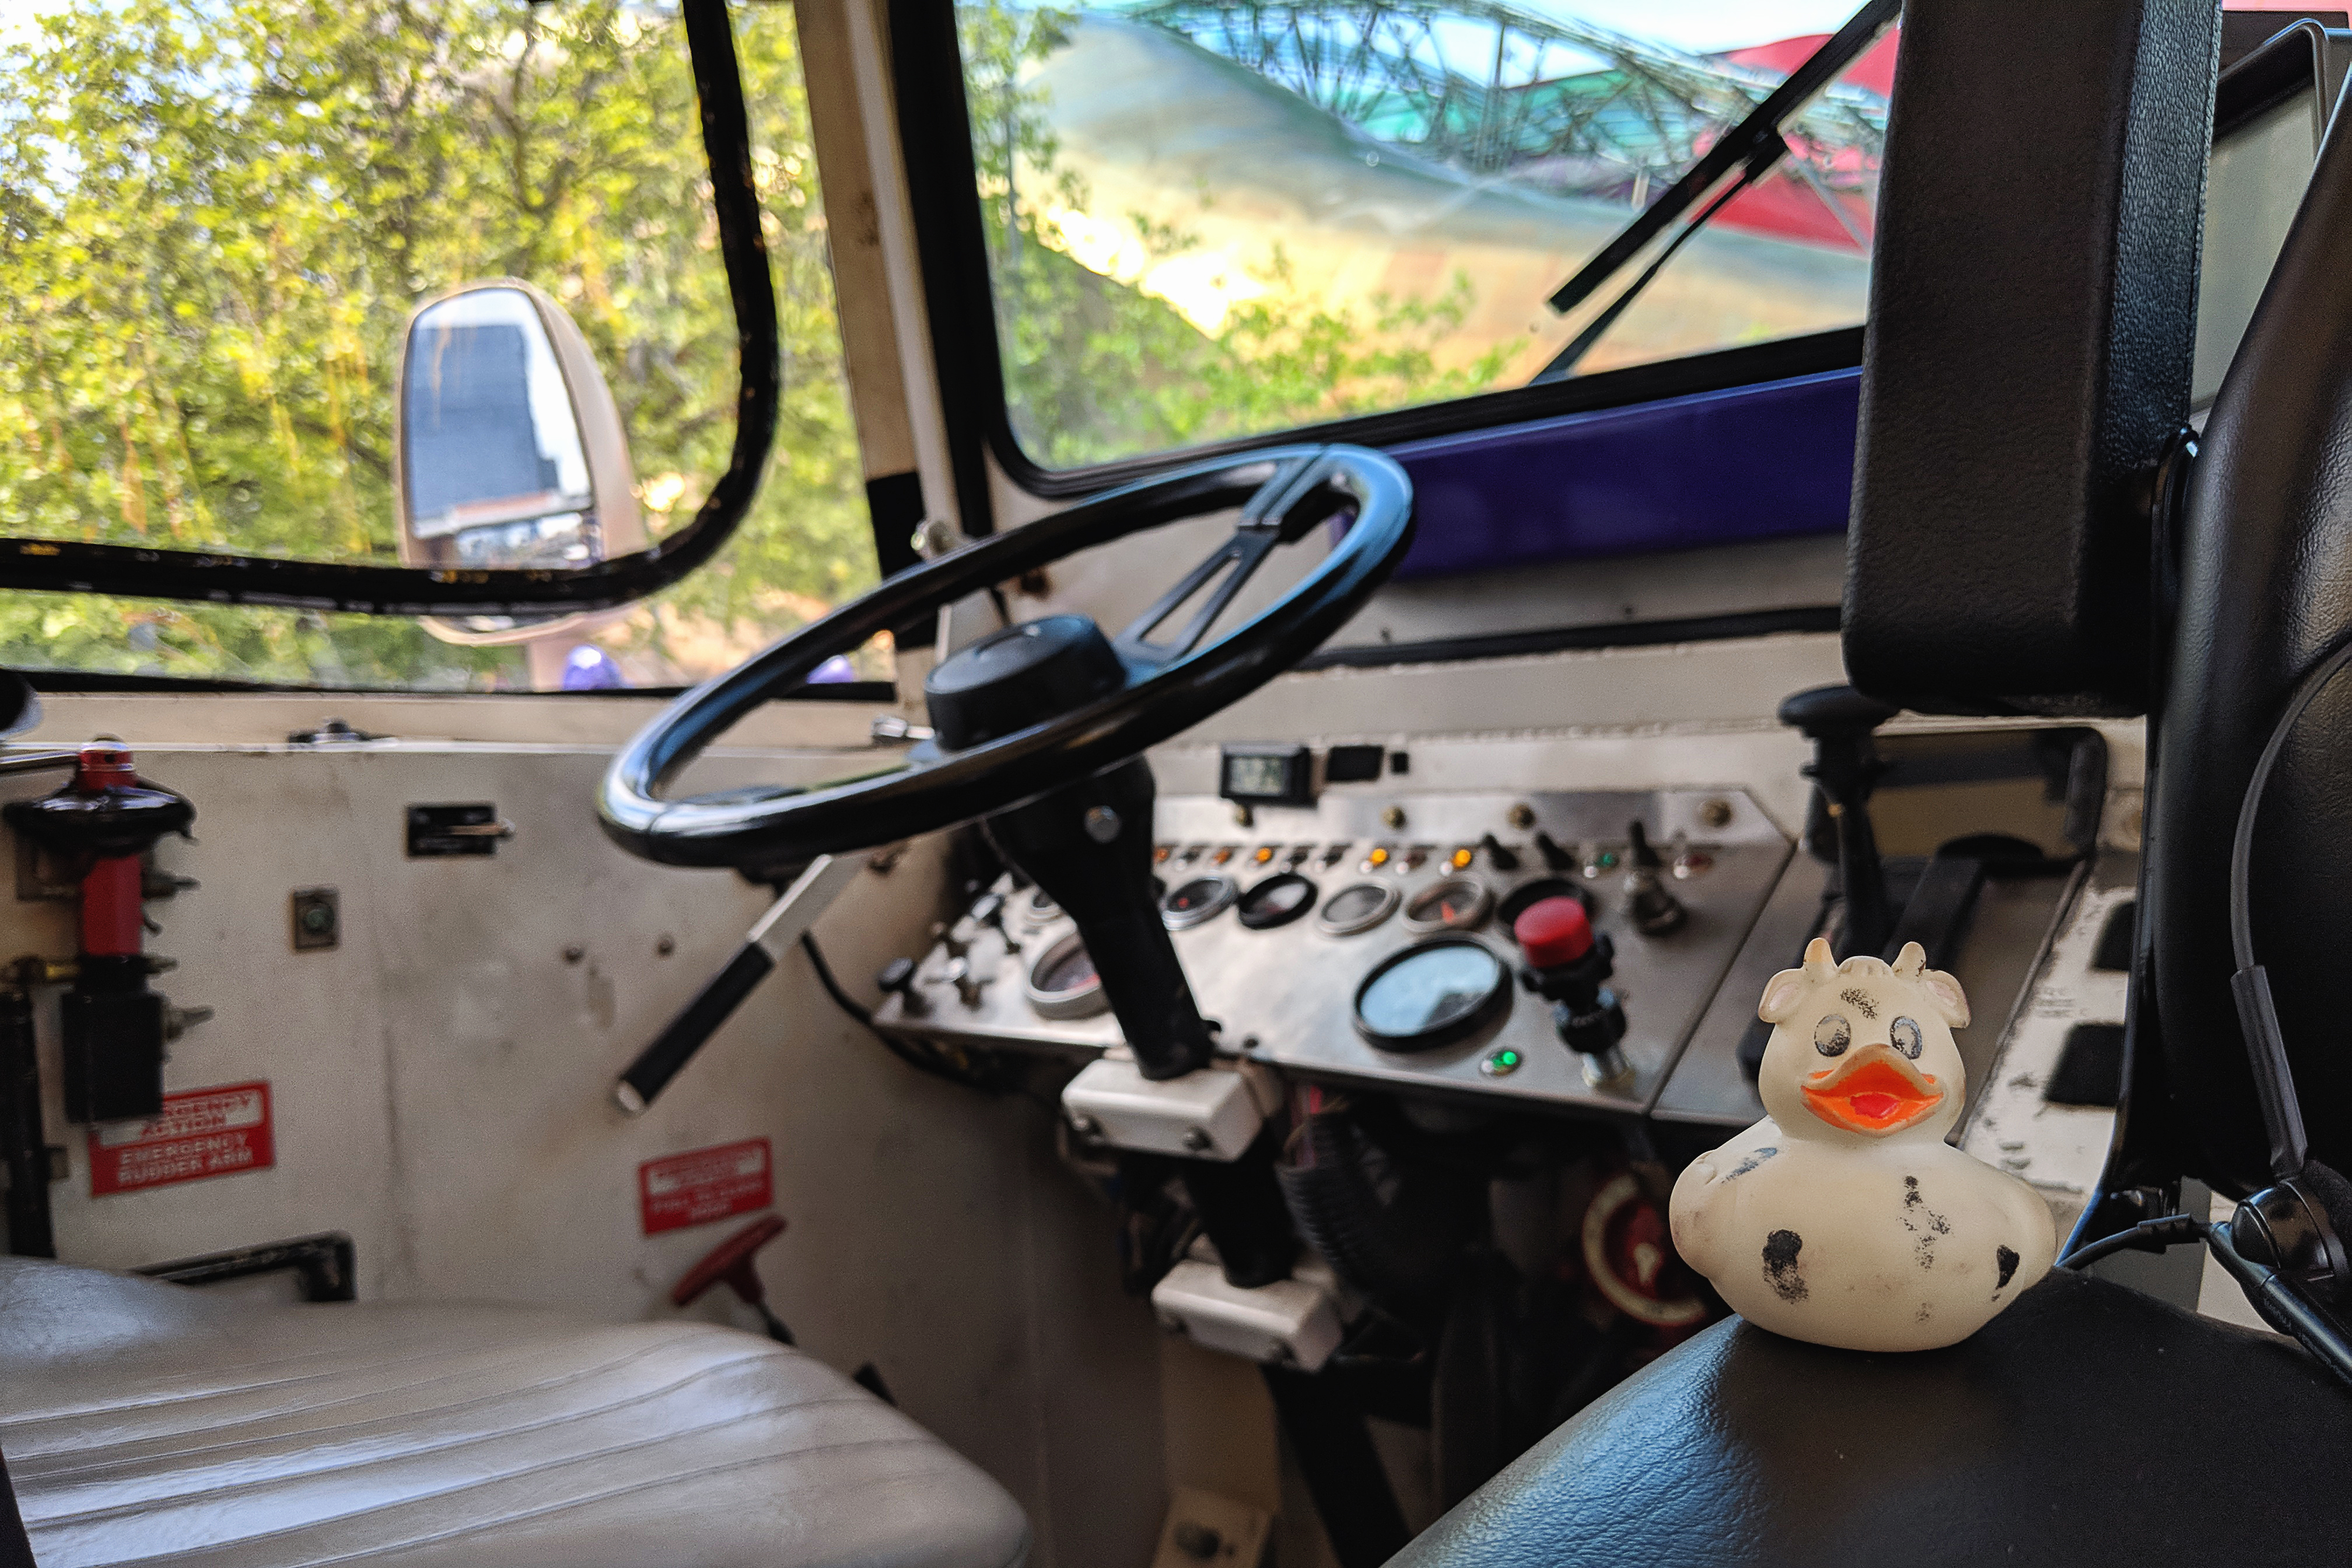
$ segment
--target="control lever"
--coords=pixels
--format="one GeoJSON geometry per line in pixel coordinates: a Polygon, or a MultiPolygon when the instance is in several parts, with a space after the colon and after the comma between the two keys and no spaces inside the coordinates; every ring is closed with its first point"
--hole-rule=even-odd
{"type": "Polygon", "coordinates": [[[669,1294],[674,1307],[686,1308],[721,1282],[758,1314],[770,1338],[789,1347],[797,1344],[789,1329],[766,1304],[764,1286],[756,1269],[756,1252],[784,1231],[787,1223],[782,1215],[769,1215],[757,1219],[730,1235],[686,1272],[669,1294]]]}
{"type": "Polygon", "coordinates": [[[1861,694],[1849,686],[1828,686],[1796,693],[1780,704],[1779,718],[1814,742],[1814,760],[1802,772],[1815,782],[1828,816],[1835,826],[1843,918],[1837,956],[1880,955],[1893,930],[1885,879],[1868,812],[1869,796],[1886,766],[1871,742],[1874,731],[1900,710],[1861,694]]]}
{"type": "Polygon", "coordinates": [[[1567,872],[1580,866],[1580,860],[1574,853],[1561,846],[1545,832],[1538,830],[1534,837],[1534,844],[1548,870],[1554,873],[1567,872]]]}
{"type": "Polygon", "coordinates": [[[1581,900],[1557,895],[1535,901],[1514,921],[1514,934],[1529,962],[1519,976],[1526,988],[1553,1002],[1553,1021],[1560,1040],[1581,1056],[1586,1083],[1596,1088],[1622,1086],[1631,1080],[1633,1071],[1620,1045],[1627,1027],[1622,1003],[1606,983],[1613,972],[1613,945],[1609,935],[1594,932],[1581,900]]]}
{"type": "Polygon", "coordinates": [[[900,998],[902,1013],[912,1017],[928,1013],[928,1004],[916,988],[918,966],[913,960],[902,956],[892,960],[878,972],[876,982],[877,988],[884,995],[898,994],[900,998]]]}
{"type": "Polygon", "coordinates": [[[1007,955],[1017,955],[1023,951],[1020,943],[1006,927],[1004,918],[1008,900],[1003,893],[992,890],[982,895],[971,906],[967,915],[975,924],[995,930],[1002,940],[1003,950],[1007,955]]]}
{"type": "Polygon", "coordinates": [[[1631,916],[1637,930],[1645,936],[1661,937],[1678,931],[1687,921],[1687,910],[1678,899],[1660,882],[1661,858],[1649,842],[1643,824],[1637,819],[1629,824],[1629,869],[1622,884],[1629,900],[1631,916]]]}
{"type": "Polygon", "coordinates": [[[1494,834],[1490,831],[1483,835],[1479,842],[1479,848],[1486,855],[1490,867],[1497,872],[1507,873],[1517,870],[1520,864],[1519,857],[1499,842],[1494,834]]]}
{"type": "Polygon", "coordinates": [[[731,961],[697,994],[619,1078],[613,1093],[615,1103],[628,1116],[641,1115],[698,1049],[774,968],[787,947],[797,942],[866,864],[862,855],[823,856],[813,861],[758,921],[731,961]]]}

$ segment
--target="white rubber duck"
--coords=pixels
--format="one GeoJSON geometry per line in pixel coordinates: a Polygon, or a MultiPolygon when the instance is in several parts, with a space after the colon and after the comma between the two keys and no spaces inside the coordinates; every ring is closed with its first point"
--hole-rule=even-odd
{"type": "Polygon", "coordinates": [[[1952,975],[1927,969],[1919,944],[1906,944],[1893,965],[1862,955],[1835,963],[1826,941],[1812,941],[1801,968],[1781,972],[1767,986],[1758,1015],[1774,1026],[1758,1079],[1768,1117],[1685,1169],[1671,1194],[1670,1222],[1675,1248],[1742,1315],[1756,1324],[1799,1340],[1864,1351],[1918,1351],[1952,1344],[1974,1332],[2047,1273],[2056,1251],[2053,1215],[2032,1187],[1944,1142],[1966,1100],[1964,1068],[1950,1029],[1969,1022],[1968,1001],[1952,975]]]}

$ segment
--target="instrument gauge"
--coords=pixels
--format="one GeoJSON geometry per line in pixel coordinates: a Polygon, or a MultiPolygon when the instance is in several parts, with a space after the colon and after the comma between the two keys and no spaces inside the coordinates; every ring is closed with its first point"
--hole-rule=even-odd
{"type": "Polygon", "coordinates": [[[1063,912],[1052,897],[1041,887],[1034,887],[1027,892],[1018,897],[1013,907],[1015,919],[1032,931],[1041,930],[1063,918],[1063,912]]]}
{"type": "Polygon", "coordinates": [[[1297,872],[1285,871],[1262,879],[1236,901],[1236,918],[1244,928],[1255,931],[1268,930],[1289,924],[1314,909],[1318,891],[1315,883],[1297,872]]]}
{"type": "Polygon", "coordinates": [[[1066,1020],[1089,1017],[1105,1012],[1108,1005],[1096,966],[1077,933],[1070,932],[1049,945],[1030,967],[1024,980],[1024,994],[1040,1017],[1066,1020]]]}
{"type": "Polygon", "coordinates": [[[1325,902],[1316,919],[1317,929],[1330,936],[1348,936],[1368,931],[1384,921],[1401,901],[1397,889],[1391,884],[1363,881],[1341,889],[1325,902]]]}
{"type": "Polygon", "coordinates": [[[1358,1033],[1371,1046],[1391,1052],[1414,1053],[1441,1048],[1471,1038],[1507,1010],[1513,994],[1510,970],[1496,953],[1474,938],[1446,935],[1394,953],[1375,965],[1356,990],[1351,1016],[1358,1033]]]}
{"type": "Polygon", "coordinates": [[[1160,903],[1163,922],[1170,931],[1188,930],[1204,923],[1234,901],[1239,889],[1229,877],[1213,874],[1195,877],[1176,885],[1166,893],[1160,903]]]}
{"type": "Polygon", "coordinates": [[[1473,929],[1484,921],[1493,907],[1492,894],[1481,881],[1465,877],[1447,877],[1413,894],[1405,903],[1402,920],[1405,929],[1419,934],[1430,934],[1444,931],[1473,929]]]}

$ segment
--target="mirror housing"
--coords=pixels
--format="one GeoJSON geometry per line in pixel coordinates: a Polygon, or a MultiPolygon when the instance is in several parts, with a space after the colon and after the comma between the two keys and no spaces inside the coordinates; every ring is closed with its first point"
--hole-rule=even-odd
{"type": "MultiPolygon", "coordinates": [[[[642,550],[647,540],[621,414],[578,326],[551,297],[525,281],[509,279],[470,282],[420,305],[405,327],[395,402],[394,488],[399,553],[404,564],[436,569],[575,571],[642,550]]],[[[560,613],[551,616],[485,615],[426,620],[435,636],[470,646],[512,643],[583,627],[587,615],[560,613]]]]}

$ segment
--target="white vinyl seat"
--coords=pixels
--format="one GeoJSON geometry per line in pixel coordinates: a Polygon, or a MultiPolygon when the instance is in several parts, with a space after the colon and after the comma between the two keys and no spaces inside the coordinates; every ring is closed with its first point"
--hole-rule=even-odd
{"type": "Polygon", "coordinates": [[[1003,1488],[905,1416],[819,1362],[760,1337],[703,1324],[589,1324],[541,1310],[481,1306],[346,1304],[254,1309],[186,1288],[53,1263],[0,1258],[0,1441],[40,1568],[145,1563],[245,1568],[352,1563],[514,1568],[1013,1568],[1027,1553],[1026,1519],[1003,1488]]]}

